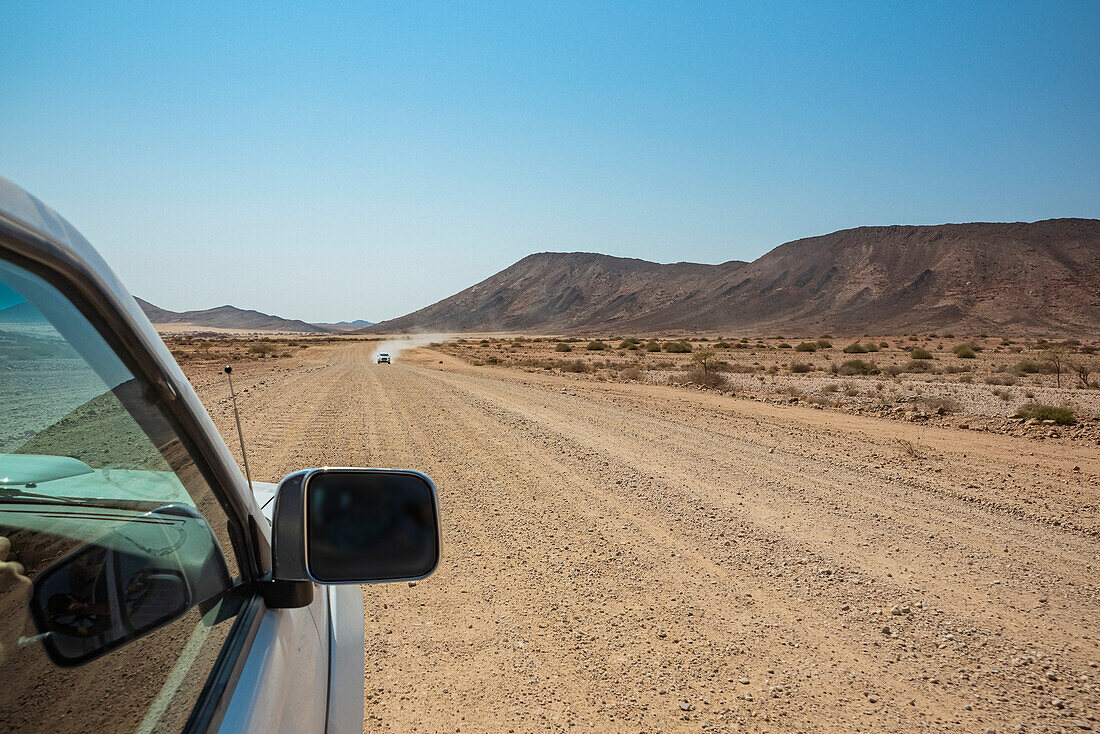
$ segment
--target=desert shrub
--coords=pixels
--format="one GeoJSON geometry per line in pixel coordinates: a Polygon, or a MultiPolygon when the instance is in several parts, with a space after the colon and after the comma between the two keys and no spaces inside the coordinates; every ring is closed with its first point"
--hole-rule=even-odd
{"type": "Polygon", "coordinates": [[[813,366],[809,363],[801,362],[792,362],[789,368],[792,373],[798,374],[811,372],[813,370],[813,366]]]}
{"type": "Polygon", "coordinates": [[[631,365],[621,370],[618,374],[618,378],[625,380],[640,380],[643,376],[643,371],[638,365],[631,365]]]}
{"type": "Polygon", "coordinates": [[[825,349],[832,348],[832,343],[826,338],[820,338],[814,342],[817,347],[821,349],[825,349]]]}
{"type": "Polygon", "coordinates": [[[973,348],[969,345],[959,345],[951,349],[955,356],[961,359],[972,359],[976,357],[976,354],[973,348]]]}
{"type": "Polygon", "coordinates": [[[1015,385],[1018,381],[1016,377],[1011,375],[989,375],[982,380],[989,385],[1015,385]]]}
{"type": "Polygon", "coordinates": [[[565,372],[576,373],[586,373],[591,371],[591,367],[586,362],[579,360],[564,361],[560,364],[560,368],[565,372]]]}
{"type": "Polygon", "coordinates": [[[555,352],[572,352],[572,347],[568,344],[563,342],[559,342],[555,347],[555,352]]]}
{"type": "Polygon", "coordinates": [[[777,345],[777,348],[782,349],[791,349],[792,345],[786,342],[784,342],[777,345]]]}
{"type": "Polygon", "coordinates": [[[974,378],[972,374],[966,373],[960,376],[959,382],[968,384],[972,383],[974,378]]]}
{"type": "Polygon", "coordinates": [[[902,372],[915,373],[929,373],[933,371],[933,366],[927,361],[913,359],[907,362],[901,369],[902,372]]]}
{"type": "Polygon", "coordinates": [[[754,367],[738,363],[729,363],[722,367],[722,371],[734,373],[751,373],[757,371],[754,367]]]}
{"type": "Polygon", "coordinates": [[[1069,425],[1076,422],[1074,413],[1070,408],[1041,404],[1032,402],[1020,407],[1016,413],[1016,417],[1026,419],[1051,420],[1060,425],[1069,425]]]}
{"type": "Polygon", "coordinates": [[[640,340],[633,338],[624,338],[620,343],[618,348],[623,349],[636,349],[639,344],[641,343],[640,340]]]}
{"type": "Polygon", "coordinates": [[[933,355],[928,350],[918,347],[911,350],[910,355],[911,359],[916,360],[929,360],[933,359],[933,355]]]}
{"type": "Polygon", "coordinates": [[[726,349],[731,348],[731,344],[726,341],[720,341],[715,344],[715,348],[726,349]]]}
{"type": "Polygon", "coordinates": [[[675,381],[684,384],[694,384],[714,388],[721,388],[727,385],[727,380],[724,375],[711,371],[704,371],[699,368],[693,368],[675,381]]]}
{"type": "Polygon", "coordinates": [[[690,353],[692,350],[691,344],[683,340],[678,341],[672,341],[664,343],[662,346],[665,352],[672,353],[690,353]]]}
{"type": "Polygon", "coordinates": [[[838,370],[838,374],[846,375],[865,374],[876,374],[880,371],[874,362],[857,359],[852,359],[842,363],[838,370]]]}
{"type": "Polygon", "coordinates": [[[889,365],[883,368],[882,367],[882,372],[888,375],[888,376],[895,377],[900,374],[904,371],[904,367],[897,365],[889,365]]]}
{"type": "Polygon", "coordinates": [[[601,351],[607,349],[607,345],[603,341],[597,340],[593,340],[587,345],[586,349],[590,351],[601,351]]]}
{"type": "Polygon", "coordinates": [[[742,340],[741,342],[734,344],[733,348],[738,349],[747,349],[750,345],[746,341],[742,340]]]}
{"type": "Polygon", "coordinates": [[[276,352],[276,348],[275,344],[268,341],[259,341],[249,347],[248,352],[250,354],[257,355],[263,358],[276,352]]]}
{"type": "Polygon", "coordinates": [[[926,407],[935,412],[942,413],[953,413],[959,411],[959,405],[957,401],[952,398],[944,396],[939,396],[935,397],[927,397],[920,400],[926,407]]]}
{"type": "Polygon", "coordinates": [[[493,365],[501,363],[501,360],[496,356],[490,356],[484,359],[485,363],[493,365]]]}
{"type": "Polygon", "coordinates": [[[1044,371],[1044,364],[1028,359],[1024,359],[1014,365],[1011,369],[1018,374],[1036,374],[1044,371]]]}
{"type": "Polygon", "coordinates": [[[645,352],[661,352],[661,343],[655,340],[651,340],[645,344],[645,352]]]}
{"type": "Polygon", "coordinates": [[[801,342],[795,347],[795,351],[800,352],[817,352],[817,347],[814,343],[806,342],[801,342]]]}
{"type": "Polygon", "coordinates": [[[863,345],[864,352],[878,352],[879,348],[876,344],[872,343],[868,343],[863,345]]]}
{"type": "Polygon", "coordinates": [[[996,388],[992,390],[992,394],[997,397],[1004,401],[1007,401],[1011,398],[1012,394],[1008,389],[1002,388],[996,388]]]}
{"type": "Polygon", "coordinates": [[[864,353],[868,351],[861,343],[857,341],[843,348],[843,353],[854,354],[859,354],[864,353]]]}

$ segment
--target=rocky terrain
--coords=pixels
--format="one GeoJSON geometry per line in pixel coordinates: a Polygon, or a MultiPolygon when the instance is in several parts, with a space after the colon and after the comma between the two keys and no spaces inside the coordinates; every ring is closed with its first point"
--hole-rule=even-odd
{"type": "MultiPolygon", "coordinates": [[[[282,358],[240,359],[234,369],[254,477],[272,481],[297,468],[319,465],[369,465],[417,468],[433,476],[439,487],[444,530],[443,562],[435,576],[415,584],[365,586],[367,634],[367,731],[871,731],[1048,732],[1100,730],[1100,574],[1100,456],[1094,441],[965,429],[951,421],[909,421],[798,402],[772,402],[716,390],[488,362],[448,346],[401,352],[395,365],[375,365],[373,343],[302,344],[282,358]]],[[[237,447],[220,360],[192,358],[184,367],[230,446],[237,447]]]]}
{"type": "Polygon", "coordinates": [[[1066,334],[1096,336],[1100,315],[1100,219],[1061,219],[1027,223],[978,223],[925,226],[862,227],[782,244],[751,263],[732,261],[716,265],[686,263],[662,264],[588,253],[544,253],[532,255],[480,283],[414,313],[369,327],[371,332],[524,331],[537,333],[656,332],[675,330],[709,333],[739,331],[760,334],[782,330],[884,333],[951,329],[969,334],[1001,330],[1019,334],[1066,334]]]}

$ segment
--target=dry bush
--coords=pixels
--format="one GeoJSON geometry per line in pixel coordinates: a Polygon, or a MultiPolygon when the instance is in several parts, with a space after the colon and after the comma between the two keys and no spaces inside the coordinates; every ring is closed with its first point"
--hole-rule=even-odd
{"type": "Polygon", "coordinates": [[[592,368],[584,360],[570,360],[560,362],[558,366],[562,371],[572,373],[586,373],[591,372],[592,368]]]}
{"type": "Polygon", "coordinates": [[[791,373],[800,374],[811,372],[813,368],[812,364],[803,362],[792,362],[789,367],[791,373]]]}
{"type": "Polygon", "coordinates": [[[1018,409],[1015,417],[1027,419],[1051,420],[1060,425],[1070,425],[1076,422],[1073,410],[1069,408],[1035,403],[1028,403],[1018,409]]]}
{"type": "Polygon", "coordinates": [[[955,356],[961,359],[972,359],[976,358],[976,354],[973,348],[969,345],[959,345],[952,349],[955,356]]]}
{"type": "Polygon", "coordinates": [[[676,382],[682,384],[693,384],[713,388],[721,388],[727,386],[727,380],[725,376],[715,372],[705,372],[701,369],[692,369],[691,371],[675,379],[676,382]]]}
{"type": "Polygon", "coordinates": [[[944,396],[925,397],[920,401],[924,406],[933,411],[939,413],[954,413],[959,411],[960,407],[957,401],[950,397],[944,396]]]}
{"type": "Polygon", "coordinates": [[[639,381],[644,379],[644,371],[639,365],[631,365],[619,371],[618,378],[624,380],[630,380],[639,381]]]}
{"type": "Polygon", "coordinates": [[[836,370],[838,374],[845,375],[868,374],[877,374],[879,370],[876,364],[872,361],[868,361],[857,359],[844,361],[836,370]]]}
{"type": "Polygon", "coordinates": [[[922,454],[918,447],[914,442],[900,438],[896,438],[895,440],[899,448],[904,455],[910,458],[918,459],[922,457],[922,454]]]}

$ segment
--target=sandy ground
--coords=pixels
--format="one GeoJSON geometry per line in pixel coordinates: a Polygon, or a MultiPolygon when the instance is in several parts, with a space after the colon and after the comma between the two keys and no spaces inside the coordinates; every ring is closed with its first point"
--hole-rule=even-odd
{"type": "MultiPolygon", "coordinates": [[[[367,672],[365,729],[372,731],[990,731],[1100,730],[1100,574],[1100,456],[1093,446],[985,433],[748,400],[660,385],[602,382],[495,367],[475,367],[427,348],[406,352],[391,366],[373,364],[371,343],[313,346],[287,358],[238,363],[234,368],[254,476],[272,481],[295,469],[323,464],[413,467],[432,475],[441,490],[445,556],[437,574],[418,584],[366,586],[367,672]],[[899,437],[919,448],[917,457],[900,450],[899,437]]],[[[185,368],[230,446],[237,446],[219,364],[191,362],[185,368]]]]}

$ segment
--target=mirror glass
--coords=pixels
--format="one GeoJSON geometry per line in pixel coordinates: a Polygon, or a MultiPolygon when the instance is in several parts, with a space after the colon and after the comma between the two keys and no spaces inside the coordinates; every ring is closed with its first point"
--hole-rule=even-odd
{"type": "Polygon", "coordinates": [[[211,601],[226,587],[227,569],[208,525],[192,507],[172,505],[141,515],[94,542],[84,546],[41,571],[33,579],[29,611],[46,652],[55,664],[66,667],[82,664],[177,619],[194,604],[211,601]]]}
{"type": "Polygon", "coordinates": [[[315,580],[327,583],[389,581],[420,578],[435,570],[439,558],[438,523],[434,488],[426,477],[415,473],[376,471],[326,471],[311,476],[306,488],[307,561],[310,573],[315,580]]]}

